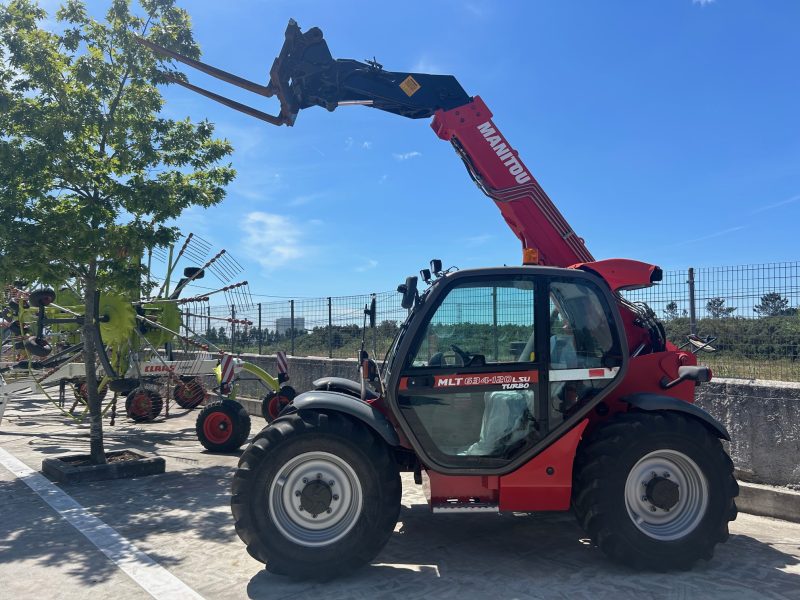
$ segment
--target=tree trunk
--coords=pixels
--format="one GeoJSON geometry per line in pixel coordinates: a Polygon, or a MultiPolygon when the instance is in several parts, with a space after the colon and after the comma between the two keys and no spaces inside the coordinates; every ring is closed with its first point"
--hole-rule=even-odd
{"type": "Polygon", "coordinates": [[[95,303],[96,287],[96,265],[92,263],[89,269],[89,273],[85,280],[84,300],[85,304],[85,318],[83,326],[84,355],[90,422],[90,455],[92,464],[106,464],[106,459],[103,439],[102,420],[102,408],[98,390],[98,384],[95,367],[97,351],[93,329],[96,325],[95,303]]]}

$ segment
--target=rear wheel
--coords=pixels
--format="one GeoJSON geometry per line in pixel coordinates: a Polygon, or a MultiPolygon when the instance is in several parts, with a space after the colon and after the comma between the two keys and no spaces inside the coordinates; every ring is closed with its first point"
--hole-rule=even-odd
{"type": "Polygon", "coordinates": [[[196,433],[201,444],[208,450],[212,452],[229,452],[239,449],[249,436],[251,427],[250,417],[245,408],[237,402],[229,399],[224,399],[206,405],[199,414],[196,423],[196,433]]]}
{"type": "Polygon", "coordinates": [[[126,399],[126,412],[128,417],[137,422],[146,422],[154,420],[160,413],[163,407],[163,399],[160,393],[154,390],[143,388],[138,388],[129,393],[126,399]]]}
{"type": "Polygon", "coordinates": [[[399,516],[401,489],[399,473],[388,446],[363,426],[341,415],[302,411],[279,418],[259,433],[242,456],[233,482],[231,503],[237,532],[252,556],[265,564],[268,571],[298,578],[326,579],[347,572],[372,560],[388,541],[399,516]]]}
{"type": "Polygon", "coordinates": [[[737,512],[734,499],[738,494],[738,485],[733,476],[733,466],[719,439],[700,423],[690,417],[670,412],[632,412],[620,415],[598,428],[580,449],[576,461],[573,491],[573,505],[580,524],[599,548],[617,561],[641,569],[667,570],[690,568],[698,559],[710,559],[717,543],[726,541],[728,534],[728,523],[736,518],[737,512]]]}

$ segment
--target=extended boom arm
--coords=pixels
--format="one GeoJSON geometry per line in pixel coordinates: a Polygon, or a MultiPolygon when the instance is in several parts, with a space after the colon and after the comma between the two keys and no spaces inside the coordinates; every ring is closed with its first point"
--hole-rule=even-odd
{"type": "Polygon", "coordinates": [[[181,55],[143,39],[139,41],[158,53],[181,62],[217,78],[265,97],[277,96],[281,109],[279,115],[271,115],[193,85],[181,77],[168,77],[174,82],[247,114],[276,125],[293,125],[300,110],[318,105],[330,111],[342,105],[361,104],[410,118],[433,117],[432,127],[440,138],[450,141],[463,160],[473,180],[497,205],[509,226],[522,243],[525,262],[564,267],[593,260],[582,239],[578,237],[492,121],[492,114],[479,97],[470,98],[453,76],[386,71],[376,62],[333,58],[320,29],[315,27],[303,33],[295,21],[290,20],[286,30],[285,42],[270,71],[270,82],[264,86],[181,55]]]}

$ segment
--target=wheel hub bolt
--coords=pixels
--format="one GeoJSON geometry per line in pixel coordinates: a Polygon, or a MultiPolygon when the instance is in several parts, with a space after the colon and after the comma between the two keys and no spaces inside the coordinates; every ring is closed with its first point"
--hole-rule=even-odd
{"type": "Polygon", "coordinates": [[[302,477],[302,483],[306,484],[308,483],[308,479],[304,477],[303,479],[302,477]]]}
{"type": "Polygon", "coordinates": [[[647,496],[643,496],[642,495],[641,500],[646,502],[647,500],[647,496]]]}
{"type": "Polygon", "coordinates": [[[332,499],[335,501],[338,501],[339,500],[339,496],[337,495],[333,495],[332,499]]]}
{"type": "Polygon", "coordinates": [[[329,514],[332,513],[332,509],[330,508],[328,508],[326,512],[329,514]]]}
{"type": "Polygon", "coordinates": [[[650,508],[651,512],[655,512],[657,510],[655,506],[651,506],[650,508]]]}
{"type": "Polygon", "coordinates": [[[295,496],[297,497],[301,496],[301,492],[298,490],[299,491],[295,491],[295,496]]]}
{"type": "Polygon", "coordinates": [[[302,506],[299,506],[298,509],[299,512],[303,512],[304,510],[302,506]]]}
{"type": "Polygon", "coordinates": [[[664,472],[663,477],[666,478],[670,478],[670,473],[668,472],[664,472]]]}
{"type": "Polygon", "coordinates": [[[317,479],[321,479],[322,477],[323,476],[319,473],[317,473],[316,476],[317,479]]]}
{"type": "Polygon", "coordinates": [[[329,486],[333,486],[335,482],[333,480],[329,480],[328,483],[329,486]]]}

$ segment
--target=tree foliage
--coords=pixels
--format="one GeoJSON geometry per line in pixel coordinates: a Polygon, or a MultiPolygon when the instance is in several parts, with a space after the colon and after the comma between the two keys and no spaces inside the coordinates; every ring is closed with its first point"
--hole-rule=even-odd
{"type": "Polygon", "coordinates": [[[754,307],[754,312],[760,317],[789,316],[797,313],[797,309],[789,306],[789,300],[777,292],[770,292],[761,296],[760,303],[754,307]]]}
{"type": "Polygon", "coordinates": [[[721,297],[715,297],[709,299],[706,304],[706,311],[711,318],[718,319],[730,317],[738,309],[735,307],[725,307],[725,299],[721,297]]]}
{"type": "MultiPolygon", "coordinates": [[[[93,300],[97,288],[138,293],[142,279],[141,255],[144,248],[167,245],[177,237],[175,229],[165,224],[191,206],[209,207],[221,201],[235,173],[230,164],[221,162],[233,151],[228,141],[215,139],[212,123],[169,119],[161,114],[163,100],[157,86],[167,82],[163,72],[170,67],[135,41],[139,35],[190,57],[199,57],[199,49],[192,36],[188,14],[174,5],[174,0],[138,0],[142,15],[134,13],[128,0],[111,0],[103,22],[92,17],[81,0],[67,0],[57,12],[56,32],[41,27],[46,14],[33,0],[13,0],[0,8],[0,284],[19,278],[52,284],[71,280],[77,282],[85,295],[87,331],[94,321],[93,300]]],[[[84,335],[94,460],[101,461],[96,438],[103,444],[94,370],[94,348],[84,335]]]]}

